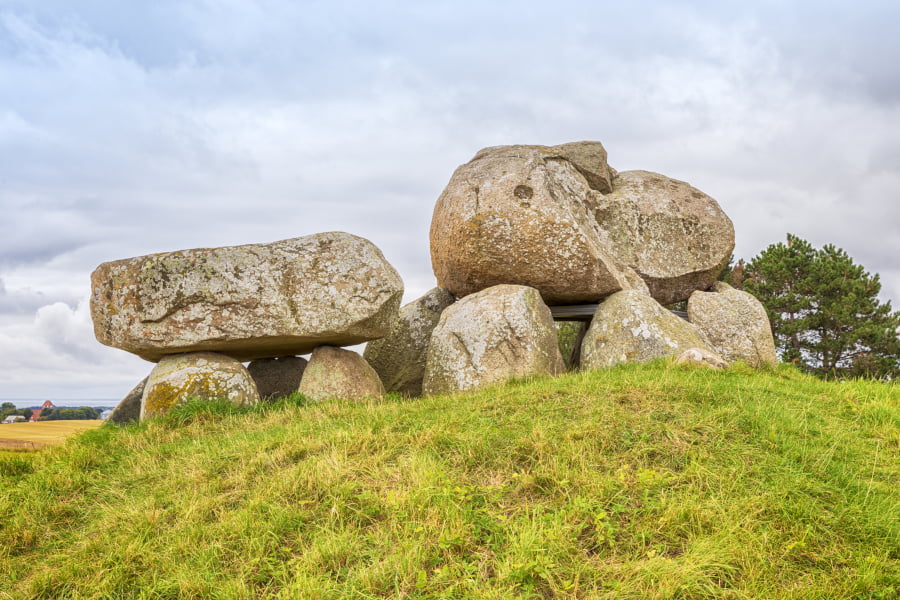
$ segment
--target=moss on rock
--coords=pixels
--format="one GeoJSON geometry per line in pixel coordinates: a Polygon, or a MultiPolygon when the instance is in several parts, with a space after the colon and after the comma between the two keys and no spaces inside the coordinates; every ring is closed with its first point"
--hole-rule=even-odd
{"type": "Polygon", "coordinates": [[[175,355],[164,357],[153,370],[147,380],[141,402],[140,418],[164,414],[176,406],[194,397],[203,400],[226,399],[238,405],[252,404],[260,401],[256,385],[246,368],[235,359],[217,353],[200,352],[175,355]]]}

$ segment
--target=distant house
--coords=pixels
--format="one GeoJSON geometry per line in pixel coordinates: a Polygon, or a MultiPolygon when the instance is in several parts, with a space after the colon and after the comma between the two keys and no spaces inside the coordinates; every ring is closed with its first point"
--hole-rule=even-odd
{"type": "Polygon", "coordinates": [[[47,400],[42,404],[40,408],[33,408],[31,418],[28,420],[31,422],[36,422],[38,421],[42,411],[45,409],[54,409],[55,405],[51,401],[47,400]]]}
{"type": "Polygon", "coordinates": [[[9,424],[17,422],[26,420],[24,416],[18,415],[9,415],[1,422],[4,424],[9,424]]]}

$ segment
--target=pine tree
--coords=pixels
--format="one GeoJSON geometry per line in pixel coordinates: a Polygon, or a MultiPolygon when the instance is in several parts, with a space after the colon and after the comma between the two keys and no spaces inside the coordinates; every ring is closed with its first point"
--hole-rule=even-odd
{"type": "Polygon", "coordinates": [[[870,275],[862,266],[855,264],[846,252],[832,245],[817,249],[804,240],[788,233],[787,242],[771,245],[750,261],[744,270],[744,287],[762,302],[768,312],[776,342],[783,359],[819,375],[828,377],[863,376],[895,378],[900,376],[900,343],[898,336],[900,313],[892,312],[890,302],[880,302],[877,297],[881,287],[878,274],[870,275]]]}
{"type": "Polygon", "coordinates": [[[732,287],[739,290],[743,290],[744,272],[746,265],[744,259],[739,259],[735,264],[732,257],[724,270],[720,274],[718,279],[728,284],[732,287]]]}

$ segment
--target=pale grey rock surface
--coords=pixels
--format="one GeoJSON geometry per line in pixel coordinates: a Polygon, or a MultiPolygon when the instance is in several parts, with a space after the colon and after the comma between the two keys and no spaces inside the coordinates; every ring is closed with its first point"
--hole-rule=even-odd
{"type": "Polygon", "coordinates": [[[353,400],[361,400],[381,397],[385,394],[383,385],[377,374],[361,355],[350,350],[329,346],[321,346],[314,350],[306,367],[299,389],[300,393],[312,400],[322,400],[334,398],[353,400]]]}
{"type": "Polygon", "coordinates": [[[600,142],[594,141],[578,141],[549,147],[550,152],[557,154],[570,162],[585,178],[591,188],[602,193],[609,193],[613,188],[613,179],[616,172],[607,163],[607,152],[600,142]]]}
{"type": "Polygon", "coordinates": [[[140,415],[141,419],[166,413],[172,408],[193,398],[204,400],[226,399],[237,405],[250,405],[259,401],[259,395],[254,381],[242,363],[233,358],[221,354],[209,352],[196,352],[162,357],[148,377],[142,397],[140,415]]]}
{"type": "Polygon", "coordinates": [[[631,289],[636,278],[627,274],[628,268],[618,260],[604,240],[590,208],[592,195],[601,195],[584,176],[589,176],[596,186],[603,187],[611,172],[605,162],[605,152],[598,143],[579,142],[562,146],[504,146],[483,149],[469,162],[457,168],[436,204],[431,224],[430,241],[432,264],[439,286],[460,297],[500,284],[517,284],[537,288],[548,305],[595,302],[621,289],[631,289]]]}
{"type": "Polygon", "coordinates": [[[450,393],[500,383],[511,378],[535,375],[555,375],[566,370],[559,350],[556,330],[549,308],[545,305],[537,289],[516,285],[497,285],[461,299],[444,310],[432,334],[427,354],[423,388],[425,394],[450,393]]]}
{"type": "Polygon", "coordinates": [[[688,364],[700,366],[713,369],[724,369],[729,367],[727,362],[717,355],[703,348],[691,348],[682,353],[676,360],[676,364],[688,364]]]}
{"type": "Polygon", "coordinates": [[[591,194],[590,201],[594,217],[603,233],[603,238],[620,260],[633,269],[644,279],[652,296],[664,305],[686,300],[693,291],[710,288],[726,264],[734,248],[734,225],[714,199],[686,183],[659,174],[646,171],[624,171],[617,174],[613,181],[613,191],[608,194],[591,194]]]}
{"type": "Polygon", "coordinates": [[[261,400],[268,400],[288,396],[298,392],[303,373],[308,361],[302,357],[290,356],[259,359],[250,362],[247,366],[248,371],[256,384],[261,400]]]}
{"type": "Polygon", "coordinates": [[[96,336],[101,343],[128,351],[153,362],[168,354],[202,351],[218,351],[243,361],[259,358],[304,354],[321,345],[352,345],[385,336],[397,315],[404,287],[399,275],[370,241],[345,233],[328,232],[266,244],[185,250],[102,263],[92,274],[91,312],[96,336]]]}
{"type": "Polygon", "coordinates": [[[141,411],[141,402],[145,386],[149,378],[144,378],[129,392],[111,412],[106,420],[118,424],[125,424],[139,420],[141,411]]]}
{"type": "Polygon", "coordinates": [[[404,395],[413,397],[421,395],[427,351],[433,330],[437,324],[443,311],[456,300],[447,290],[436,287],[421,297],[402,307],[398,318],[385,338],[369,342],[366,347],[363,356],[378,374],[387,392],[398,392],[404,395]]]}
{"type": "Polygon", "coordinates": [[[638,291],[626,290],[612,295],[600,304],[591,322],[582,344],[581,366],[586,369],[607,367],[620,363],[645,362],[658,358],[669,357],[676,358],[688,349],[699,348],[711,352],[708,341],[693,325],[673,314],[648,295],[638,291]]]}
{"type": "Polygon", "coordinates": [[[711,292],[694,292],[690,297],[687,307],[689,320],[707,336],[714,350],[730,362],[742,360],[755,367],[777,364],[778,360],[770,323],[764,306],[752,295],[747,292],[735,289],[723,282],[716,282],[711,292]]]}

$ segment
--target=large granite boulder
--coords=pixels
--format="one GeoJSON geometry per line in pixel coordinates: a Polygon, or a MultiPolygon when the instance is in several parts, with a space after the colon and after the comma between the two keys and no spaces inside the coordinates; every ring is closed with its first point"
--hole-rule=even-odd
{"type": "Polygon", "coordinates": [[[648,286],[653,297],[664,305],[686,300],[692,292],[709,288],[727,263],[734,248],[734,231],[732,223],[714,199],[686,183],[647,171],[627,171],[616,174],[612,192],[605,195],[592,193],[590,200],[595,218],[616,256],[640,275],[648,286]]]}
{"type": "Polygon", "coordinates": [[[302,357],[286,356],[282,357],[258,359],[250,362],[247,366],[248,371],[256,384],[261,399],[267,400],[285,397],[298,392],[303,373],[308,361],[302,357]]]}
{"type": "Polygon", "coordinates": [[[749,293],[735,289],[723,282],[717,282],[711,292],[695,292],[690,296],[687,307],[689,320],[701,330],[709,339],[713,349],[728,361],[742,360],[755,367],[778,362],[771,326],[765,309],[761,303],[749,293]]]}
{"type": "Polygon", "coordinates": [[[604,241],[589,206],[591,195],[601,195],[591,185],[606,188],[611,175],[600,143],[580,142],[556,147],[538,146],[506,146],[483,149],[470,161],[457,169],[436,204],[431,225],[430,238],[432,263],[439,286],[460,297],[500,284],[518,284],[537,288],[548,305],[597,301],[619,290],[632,288],[625,266],[614,255],[604,241]]]}
{"type": "Polygon", "coordinates": [[[378,374],[387,392],[398,392],[406,396],[421,396],[427,351],[433,330],[437,324],[443,311],[456,300],[450,293],[437,286],[418,299],[401,308],[399,316],[387,337],[367,343],[363,356],[378,374]]]}
{"type": "Polygon", "coordinates": [[[648,295],[635,291],[621,291],[607,298],[597,309],[582,343],[581,364],[583,368],[601,368],[625,362],[646,362],[657,358],[670,357],[676,358],[689,349],[696,348],[711,352],[709,343],[694,326],[670,312],[648,295]]]}
{"type": "Polygon", "coordinates": [[[92,275],[91,310],[96,338],[104,344],[126,350],[153,362],[168,354],[202,351],[218,351],[240,360],[304,354],[321,345],[351,345],[385,336],[396,318],[404,288],[399,275],[370,241],[346,233],[330,232],[265,244],[179,251],[115,261],[100,265],[92,275]]]}
{"type": "Polygon", "coordinates": [[[447,393],[475,388],[502,382],[508,379],[532,375],[549,375],[561,373],[565,368],[558,346],[556,330],[549,308],[545,305],[537,289],[516,285],[498,285],[467,296],[446,308],[432,334],[427,354],[423,393],[430,394],[447,393]]]}
{"type": "Polygon", "coordinates": [[[107,417],[106,421],[118,424],[126,424],[137,421],[140,419],[142,397],[148,378],[145,377],[127,394],[111,412],[107,417]]]}
{"type": "Polygon", "coordinates": [[[208,352],[196,352],[163,357],[153,369],[147,379],[142,398],[140,416],[142,420],[148,417],[166,413],[172,408],[193,398],[204,400],[226,399],[237,405],[253,404],[259,401],[259,395],[255,383],[246,368],[237,360],[221,354],[208,352]]]}
{"type": "Polygon", "coordinates": [[[350,350],[328,346],[322,346],[314,350],[305,371],[298,391],[311,400],[323,400],[333,398],[353,400],[362,400],[384,396],[384,388],[377,374],[361,355],[350,350]]]}

